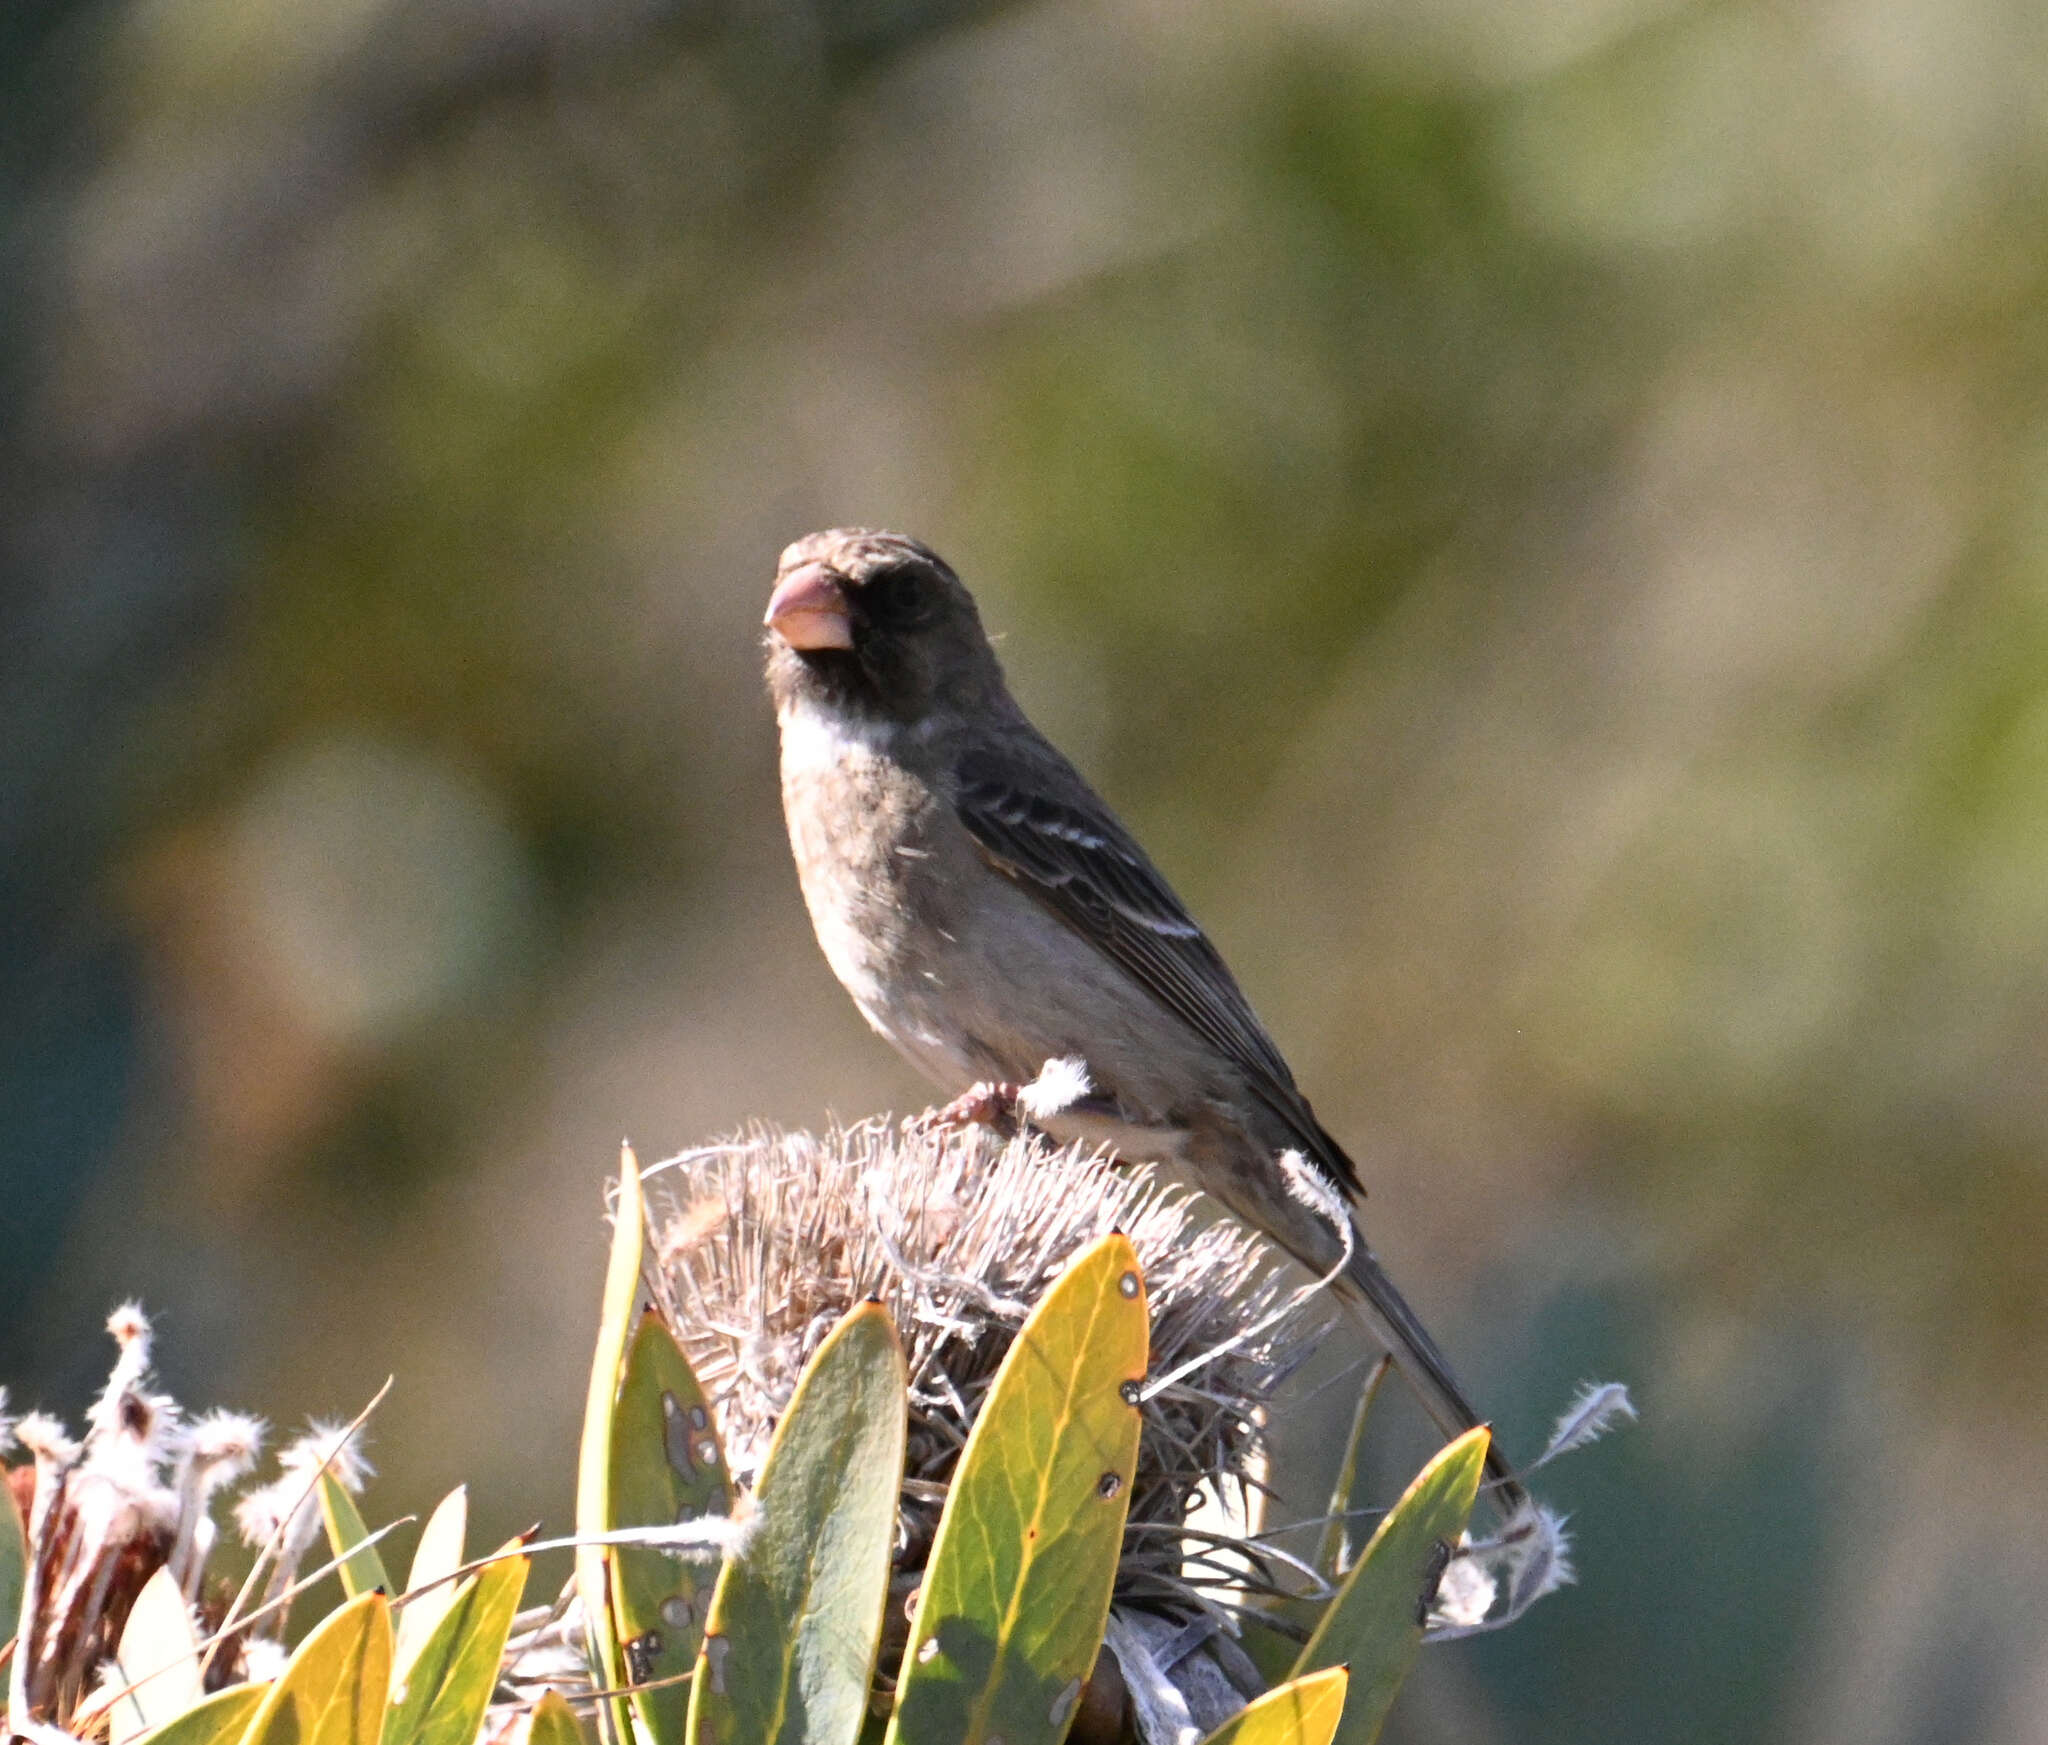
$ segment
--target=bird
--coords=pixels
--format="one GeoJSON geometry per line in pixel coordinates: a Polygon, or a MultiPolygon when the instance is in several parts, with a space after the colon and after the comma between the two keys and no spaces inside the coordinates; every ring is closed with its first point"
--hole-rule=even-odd
{"type": "MultiPolygon", "coordinates": [[[[1454,1437],[1482,1423],[1444,1355],[1373,1254],[1357,1222],[1363,1189],[1355,1164],[1320,1121],[1216,948],[1125,825],[1014,701],[969,589],[931,547],[903,533],[846,527],[811,533],[783,550],[765,615],[766,678],[778,722],[782,804],[801,890],[826,961],[869,1024],[968,1115],[985,1114],[1056,1061],[1077,1063],[1086,1085],[1030,1120],[1057,1142],[1082,1141],[1175,1171],[1316,1274],[1334,1273],[1333,1294],[1387,1351],[1441,1431],[1454,1437]],[[1298,1160],[1323,1184],[1321,1193],[1289,1191],[1298,1160]]],[[[1504,1518],[1518,1513],[1528,1496],[1510,1461],[1490,1445],[1488,1487],[1504,1518]]]]}

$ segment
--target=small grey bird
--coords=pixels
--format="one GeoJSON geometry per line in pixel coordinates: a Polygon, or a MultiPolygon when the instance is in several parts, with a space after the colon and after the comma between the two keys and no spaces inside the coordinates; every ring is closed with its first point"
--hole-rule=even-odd
{"type": "MultiPolygon", "coordinates": [[[[1327,1217],[1289,1189],[1278,1155],[1294,1150],[1353,1208],[1364,1195],[1353,1163],[1321,1124],[1217,951],[1126,828],[1013,701],[970,594],[947,564],[920,541],[891,532],[841,528],[812,534],[785,549],[766,614],[768,683],[779,719],[783,805],[801,885],[824,956],[871,1025],[950,1096],[1025,1084],[1052,1059],[1078,1058],[1089,1082],[1081,1099],[1033,1121],[1057,1139],[1106,1143],[1122,1158],[1168,1164],[1319,1274],[1338,1264],[1344,1241],[1327,1217]]],[[[1480,1421],[1435,1343],[1371,1254],[1353,1219],[1352,1253],[1335,1289],[1394,1358],[1443,1432],[1458,1434],[1480,1421]]],[[[1525,1496],[1508,1462],[1495,1451],[1488,1466],[1504,1514],[1525,1496]]]]}

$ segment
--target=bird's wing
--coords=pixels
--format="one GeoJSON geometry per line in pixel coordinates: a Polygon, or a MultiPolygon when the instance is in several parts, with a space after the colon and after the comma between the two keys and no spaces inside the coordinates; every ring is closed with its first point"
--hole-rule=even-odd
{"type": "Polygon", "coordinates": [[[1048,746],[1028,763],[1004,754],[969,749],[957,762],[955,807],[986,861],[1030,892],[1079,935],[1122,967],[1158,1002],[1243,1071],[1255,1095],[1292,1131],[1304,1150],[1345,1188],[1360,1190],[1354,1165],[1316,1120],[1281,1056],[1215,948],[1136,841],[1072,766],[1048,746]]]}

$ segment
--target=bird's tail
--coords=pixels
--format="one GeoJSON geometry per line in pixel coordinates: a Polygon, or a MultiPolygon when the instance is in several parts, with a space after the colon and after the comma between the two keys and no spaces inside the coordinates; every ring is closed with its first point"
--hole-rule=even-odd
{"type": "MultiPolygon", "coordinates": [[[[1341,1301],[1386,1348],[1441,1432],[1452,1438],[1482,1423],[1439,1348],[1362,1240],[1355,1235],[1349,1262],[1334,1288],[1341,1301]]],[[[1528,1502],[1527,1490],[1496,1442],[1490,1444],[1486,1460],[1488,1491],[1504,1520],[1528,1502]]]]}

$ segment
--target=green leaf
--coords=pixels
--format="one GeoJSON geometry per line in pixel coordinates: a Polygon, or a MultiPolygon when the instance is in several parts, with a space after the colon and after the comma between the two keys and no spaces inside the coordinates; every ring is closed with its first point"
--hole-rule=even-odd
{"type": "Polygon", "coordinates": [[[503,1557],[455,1587],[456,1597],[394,1689],[382,1745],[472,1745],[497,1679],[500,1662],[525,1584],[529,1560],[523,1556],[503,1557]]]}
{"type": "MultiPolygon", "coordinates": [[[[613,1410],[640,1277],[643,1242],[643,1201],[637,1162],[629,1146],[623,1148],[613,1237],[601,1302],[600,1322],[588,1388],[578,1467],[575,1524],[577,1535],[597,1535],[608,1528],[613,1410]]],[[[576,1553],[575,1576],[591,1648],[593,1674],[600,1688],[616,1689],[628,1681],[615,1629],[609,1591],[612,1561],[601,1546],[583,1546],[576,1553]]],[[[600,1737],[615,1742],[626,1737],[625,1717],[613,1703],[596,1708],[600,1737]]]]}
{"type": "Polygon", "coordinates": [[[1264,1694],[1210,1735],[1202,1745],[1331,1745],[1343,1713],[1349,1676],[1345,1668],[1337,1667],[1299,1677],[1264,1694]]]}
{"type": "Polygon", "coordinates": [[[406,1590],[411,1599],[397,1611],[394,1681],[402,1681],[421,1649],[456,1601],[458,1583],[444,1580],[463,1564],[467,1506],[466,1487],[458,1486],[437,1506],[424,1527],[412,1561],[406,1590]]]}
{"type": "MultiPolygon", "coordinates": [[[[619,1528],[664,1524],[731,1510],[731,1486],[709,1401],[676,1340],[658,1315],[650,1310],[641,1320],[628,1353],[611,1423],[607,1526],[619,1528]]],[[[615,1625],[630,1683],[640,1686],[688,1674],[696,1664],[714,1579],[711,1572],[653,1547],[609,1547],[615,1625]]],[[[671,1683],[633,1693],[633,1709],[657,1745],[671,1745],[684,1738],[691,1698],[689,1684],[671,1683]]]]}
{"type": "Polygon", "coordinates": [[[329,1471],[322,1470],[319,1483],[320,1506],[329,1544],[335,1557],[345,1558],[338,1571],[346,1597],[352,1599],[373,1591],[391,1592],[391,1583],[375,1545],[364,1544],[369,1531],[348,1492],[329,1471]]]}
{"type": "Polygon", "coordinates": [[[11,1492],[0,1486],[0,1633],[0,1646],[13,1637],[17,1630],[27,1576],[28,1552],[24,1524],[11,1492]]]}
{"type": "Polygon", "coordinates": [[[272,1685],[251,1721],[242,1745],[380,1745],[389,1683],[393,1638],[388,1599],[373,1591],[348,1602],[331,1614],[301,1643],[281,1677],[272,1685]]]}
{"type": "Polygon", "coordinates": [[[1422,1613],[1449,1549],[1457,1544],[1473,1507],[1490,1438],[1483,1426],[1453,1441],[1425,1467],[1379,1527],[1293,1668],[1295,1676],[1344,1663],[1351,1671],[1350,1695],[1337,1737],[1341,1745],[1372,1745],[1422,1640],[1422,1613]]]}
{"type": "Polygon", "coordinates": [[[1357,1496],[1358,1467],[1365,1427],[1380,1388],[1392,1366],[1391,1358],[1382,1355],[1373,1366],[1360,1392],[1342,1463],[1333,1485],[1316,1559],[1317,1567],[1333,1582],[1346,1573],[1356,1561],[1359,1533],[1355,1516],[1360,1506],[1357,1496]]]}
{"type": "Polygon", "coordinates": [[[168,1565],[158,1569],[138,1594],[122,1631],[115,1659],[114,1685],[134,1687],[114,1702],[110,1718],[111,1745],[121,1745],[189,1711],[203,1696],[196,1632],[184,1596],[168,1565]]]}
{"type": "Polygon", "coordinates": [[[591,1735],[571,1706],[557,1690],[550,1688],[543,1695],[531,1714],[525,1745],[592,1745],[591,1735]]]}
{"type": "Polygon", "coordinates": [[[744,1555],[728,1560],[720,1575],[693,1684],[688,1737],[693,1745],[856,1745],[862,1730],[884,1621],[905,1454],[907,1415],[905,1358],[883,1305],[869,1301],[850,1312],[823,1342],[806,1367],[767,1454],[757,1487],[758,1525],[744,1555]]]}
{"type": "Polygon", "coordinates": [[[934,1543],[911,1630],[890,1745],[1058,1745],[1102,1642],[1138,1448],[1140,1415],[1134,1399],[1148,1363],[1148,1319],[1142,1277],[1129,1239],[1114,1233],[1085,1249],[1036,1307],[1006,1356],[963,1452],[934,1543]]]}
{"type": "Polygon", "coordinates": [[[144,1737],[139,1745],[233,1745],[244,1738],[251,1720],[272,1687],[267,1683],[233,1685],[204,1699],[144,1737]]]}

